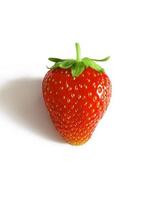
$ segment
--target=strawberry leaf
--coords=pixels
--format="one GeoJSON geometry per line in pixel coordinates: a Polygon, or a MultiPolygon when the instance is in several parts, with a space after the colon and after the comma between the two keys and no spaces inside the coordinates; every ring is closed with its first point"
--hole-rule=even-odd
{"type": "Polygon", "coordinates": [[[94,61],[104,62],[110,59],[110,56],[109,56],[107,57],[106,57],[102,59],[90,59],[94,61]]]}
{"type": "Polygon", "coordinates": [[[60,62],[65,60],[66,59],[54,58],[48,58],[49,61],[56,62],[60,62]]]}
{"type": "Polygon", "coordinates": [[[71,73],[73,77],[77,77],[84,71],[86,67],[84,63],[82,62],[77,62],[72,66],[71,71],[71,73]]]}
{"type": "Polygon", "coordinates": [[[76,61],[72,59],[68,60],[70,59],[62,61],[61,62],[57,62],[55,63],[54,67],[58,67],[66,69],[71,67],[75,62],[76,61]]]}
{"type": "Polygon", "coordinates": [[[51,68],[47,67],[49,69],[54,69],[59,68],[66,69],[70,68],[71,69],[71,73],[73,77],[78,77],[83,71],[89,67],[99,72],[100,73],[104,72],[104,69],[94,61],[102,62],[106,61],[110,58],[109,56],[102,59],[94,59],[86,57],[82,59],[80,54],[81,54],[80,50],[80,46],[79,43],[75,43],[76,49],[76,60],[70,59],[65,59],[55,58],[51,57],[47,59],[50,61],[55,63],[54,64],[51,68]]]}
{"type": "Polygon", "coordinates": [[[104,72],[104,69],[92,60],[89,58],[84,58],[83,57],[82,62],[85,64],[86,68],[90,67],[94,69],[99,72],[104,72]]]}

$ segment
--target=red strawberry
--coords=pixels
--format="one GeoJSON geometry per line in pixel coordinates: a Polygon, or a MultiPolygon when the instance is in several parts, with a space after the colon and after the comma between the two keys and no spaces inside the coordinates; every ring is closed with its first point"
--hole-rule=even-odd
{"type": "Polygon", "coordinates": [[[69,59],[49,58],[49,60],[55,62],[54,66],[48,71],[43,80],[43,95],[46,106],[50,114],[52,120],[57,130],[68,143],[75,145],[79,145],[85,143],[91,136],[98,122],[102,117],[108,106],[110,100],[111,94],[111,83],[103,68],[102,68],[97,64],[93,61],[105,61],[109,59],[109,57],[100,60],[87,58],[80,59],[80,48],[78,43],[76,43],[77,60],[69,59]]]}

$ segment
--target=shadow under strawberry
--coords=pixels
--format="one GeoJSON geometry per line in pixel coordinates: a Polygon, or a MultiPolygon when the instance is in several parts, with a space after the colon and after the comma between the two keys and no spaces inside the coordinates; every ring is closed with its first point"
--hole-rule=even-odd
{"type": "Polygon", "coordinates": [[[5,113],[10,117],[11,117],[14,122],[17,123],[26,129],[30,129],[31,133],[46,139],[56,142],[65,143],[62,139],[57,133],[50,120],[50,118],[44,104],[42,96],[41,87],[42,80],[39,78],[22,78],[14,80],[9,81],[0,88],[0,110],[5,113]]]}

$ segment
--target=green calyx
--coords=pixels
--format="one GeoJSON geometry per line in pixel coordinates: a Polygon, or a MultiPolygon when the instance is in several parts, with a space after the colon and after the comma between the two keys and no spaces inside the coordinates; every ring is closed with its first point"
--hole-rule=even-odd
{"type": "Polygon", "coordinates": [[[81,75],[83,71],[89,67],[99,72],[100,73],[104,72],[104,69],[94,61],[102,62],[106,61],[110,58],[109,56],[102,59],[94,59],[86,57],[81,59],[80,54],[80,47],[79,43],[75,43],[76,49],[76,60],[74,59],[68,59],[52,58],[48,58],[49,61],[55,62],[55,63],[50,69],[60,68],[65,69],[71,68],[71,73],[73,77],[77,77],[81,75]]]}

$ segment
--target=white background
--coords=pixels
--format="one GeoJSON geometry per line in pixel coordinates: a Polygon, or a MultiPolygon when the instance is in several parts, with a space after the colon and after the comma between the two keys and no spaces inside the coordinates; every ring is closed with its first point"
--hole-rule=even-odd
{"type": "Polygon", "coordinates": [[[56,200],[60,199],[71,200],[83,199],[106,200],[150,200],[150,195],[150,73],[150,9],[149,0],[95,0],[89,1],[53,0],[0,0],[0,200],[56,200]],[[80,42],[83,56],[98,58],[110,55],[112,59],[103,65],[112,82],[113,90],[111,103],[107,112],[95,131],[91,140],[84,145],[78,147],[67,144],[58,136],[50,121],[41,96],[41,81],[47,71],[45,66],[52,64],[47,61],[47,57],[71,58],[75,56],[74,42],[80,42]]]}

